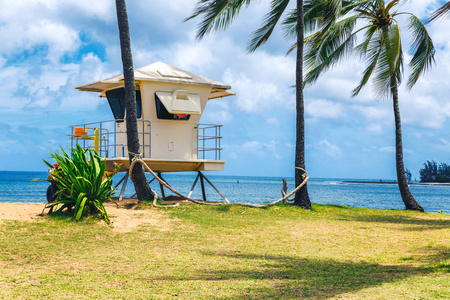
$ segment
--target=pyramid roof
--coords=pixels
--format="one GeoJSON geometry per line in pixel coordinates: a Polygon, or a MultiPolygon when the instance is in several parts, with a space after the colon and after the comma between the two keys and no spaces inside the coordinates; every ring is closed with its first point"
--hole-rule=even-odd
{"type": "MultiPolygon", "coordinates": [[[[169,65],[161,62],[157,62],[134,70],[135,82],[144,81],[161,82],[196,85],[205,86],[210,86],[213,88],[209,97],[209,99],[234,95],[234,93],[226,91],[232,87],[223,83],[216,81],[207,78],[169,65]]],[[[124,77],[122,74],[106,79],[74,87],[81,91],[87,91],[104,93],[109,90],[123,87],[124,83],[124,77]]]]}

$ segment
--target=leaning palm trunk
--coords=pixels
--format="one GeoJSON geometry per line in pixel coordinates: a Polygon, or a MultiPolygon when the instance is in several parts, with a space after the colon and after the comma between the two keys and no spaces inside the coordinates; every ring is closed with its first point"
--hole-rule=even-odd
{"type": "MultiPolygon", "coordinates": [[[[129,30],[127,13],[125,0],[116,0],[117,17],[119,30],[123,69],[125,89],[126,111],[127,145],[130,160],[130,164],[135,154],[139,154],[140,148],[139,142],[137,121],[135,85],[133,65],[129,30]]],[[[141,200],[152,201],[154,197],[153,193],[147,181],[143,167],[134,167],[132,173],[132,177],[138,199],[141,200]]]]}
{"type": "MultiPolygon", "coordinates": [[[[295,166],[305,169],[305,134],[304,111],[303,84],[303,41],[304,37],[303,26],[303,0],[297,0],[297,46],[296,69],[296,139],[295,162],[295,166]]],[[[306,183],[295,195],[295,199],[294,204],[307,209],[311,209],[311,204],[306,183]]],[[[302,183],[304,172],[296,168],[295,171],[295,185],[298,186],[302,183]]]]}
{"type": "Polygon", "coordinates": [[[411,192],[408,186],[405,171],[403,157],[402,135],[401,128],[401,120],[398,99],[398,89],[396,85],[392,89],[393,103],[395,122],[396,160],[396,164],[397,180],[402,199],[405,205],[406,209],[413,210],[424,211],[423,207],[416,201],[411,192]]]}

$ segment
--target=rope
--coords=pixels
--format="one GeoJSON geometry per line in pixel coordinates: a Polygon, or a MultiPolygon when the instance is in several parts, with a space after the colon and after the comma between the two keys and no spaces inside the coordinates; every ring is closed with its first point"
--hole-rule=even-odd
{"type": "MultiPolygon", "coordinates": [[[[129,154],[133,155],[132,162],[130,166],[129,173],[130,179],[134,182],[132,175],[132,171],[136,163],[140,163],[146,171],[147,171],[161,184],[177,195],[189,201],[197,204],[206,205],[222,205],[222,203],[214,203],[196,200],[188,197],[182,194],[174,189],[164,181],[157,176],[154,172],[142,159],[141,155],[128,151],[129,154]]],[[[277,204],[287,199],[292,195],[299,190],[306,184],[309,178],[305,169],[298,167],[294,168],[301,170],[305,173],[303,176],[303,182],[296,187],[293,191],[281,198],[277,200],[267,204],[238,203],[232,203],[235,205],[258,208],[266,208],[277,204]]],[[[153,201],[153,205],[157,207],[174,207],[179,205],[169,206],[164,206],[156,205],[157,194],[154,192],[155,197],[153,201]]]]}
{"type": "Polygon", "coordinates": [[[173,203],[169,205],[161,205],[157,204],[157,201],[159,198],[156,192],[152,190],[154,197],[153,202],[153,206],[155,207],[164,208],[168,208],[175,207],[179,206],[179,203],[173,203]]]}

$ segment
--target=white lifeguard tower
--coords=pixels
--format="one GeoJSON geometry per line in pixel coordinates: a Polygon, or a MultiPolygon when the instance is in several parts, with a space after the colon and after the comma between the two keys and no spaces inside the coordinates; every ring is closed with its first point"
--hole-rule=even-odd
{"type": "MultiPolygon", "coordinates": [[[[136,101],[139,139],[141,147],[140,152],[144,161],[151,169],[160,174],[166,172],[179,172],[196,171],[200,173],[195,182],[200,177],[203,186],[203,175],[200,171],[220,171],[224,169],[225,160],[221,160],[221,137],[220,129],[222,125],[212,124],[199,124],[202,115],[208,100],[234,95],[230,90],[231,86],[168,65],[160,62],[134,70],[136,89],[136,101]]],[[[113,171],[115,162],[121,164],[121,171],[127,171],[130,165],[127,150],[125,98],[123,75],[119,75],[114,77],[75,87],[81,91],[99,92],[101,97],[106,97],[114,116],[113,120],[83,124],[71,126],[71,132],[72,148],[76,142],[86,149],[95,149],[99,155],[105,157],[107,171],[113,171]]],[[[128,177],[125,176],[120,199],[122,198],[125,184],[128,177]]]]}

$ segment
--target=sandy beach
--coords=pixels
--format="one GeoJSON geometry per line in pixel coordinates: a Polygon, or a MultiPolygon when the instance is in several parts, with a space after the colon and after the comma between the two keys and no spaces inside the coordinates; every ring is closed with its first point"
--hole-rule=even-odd
{"type": "MultiPolygon", "coordinates": [[[[156,209],[136,210],[131,204],[136,203],[135,199],[121,201],[118,208],[114,203],[106,203],[105,206],[110,217],[113,230],[121,232],[128,232],[139,226],[143,225],[152,227],[154,226],[161,230],[168,230],[170,226],[170,219],[167,218],[164,211],[156,209]],[[126,205],[132,206],[131,208],[125,208],[126,205]]],[[[48,216],[47,209],[42,216],[42,212],[45,206],[45,203],[0,203],[0,227],[3,220],[13,220],[35,222],[44,221],[48,216]]]]}

